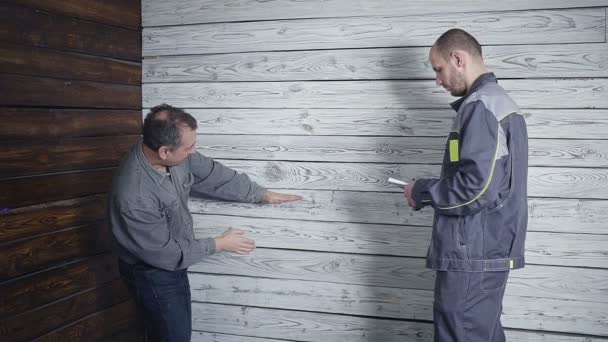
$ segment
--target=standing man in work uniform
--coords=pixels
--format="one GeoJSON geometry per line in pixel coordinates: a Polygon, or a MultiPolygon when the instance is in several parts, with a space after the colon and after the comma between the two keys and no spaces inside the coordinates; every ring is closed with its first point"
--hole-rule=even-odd
{"type": "Polygon", "coordinates": [[[433,179],[420,179],[406,185],[405,193],[409,206],[418,211],[429,204],[435,211],[431,242],[427,257],[427,267],[436,270],[434,307],[435,341],[448,342],[497,342],[506,341],[501,321],[502,302],[509,271],[524,267],[524,246],[527,223],[527,180],[528,152],[526,124],[519,108],[484,65],[481,48],[476,39],[463,30],[452,29],[440,36],[430,50],[429,61],[436,74],[436,82],[459,99],[450,105],[457,113],[447,141],[441,176],[433,179]]]}
{"type": "Polygon", "coordinates": [[[199,153],[195,150],[197,122],[191,115],[178,108],[164,104],[153,108],[144,120],[143,140],[132,147],[116,172],[109,198],[109,216],[119,261],[119,271],[134,298],[145,325],[147,341],[189,342],[191,337],[192,321],[190,289],[187,274],[188,267],[203,260],[207,256],[223,251],[248,255],[255,247],[254,241],[245,237],[242,230],[230,229],[215,238],[196,239],[193,230],[193,220],[188,207],[188,198],[191,190],[217,199],[246,202],[280,203],[302,199],[300,196],[281,194],[269,191],[251,181],[247,175],[238,173],[199,153]]]}

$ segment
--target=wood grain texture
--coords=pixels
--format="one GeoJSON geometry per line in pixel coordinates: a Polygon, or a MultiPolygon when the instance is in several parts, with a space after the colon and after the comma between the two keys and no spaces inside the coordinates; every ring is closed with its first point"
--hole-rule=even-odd
{"type": "MultiPolygon", "coordinates": [[[[257,247],[303,250],[322,251],[376,255],[386,255],[416,257],[426,257],[431,235],[431,227],[333,222],[324,222],[278,219],[265,219],[215,215],[194,215],[194,227],[197,238],[207,238],[217,236],[227,229],[233,227],[244,229],[248,237],[254,239],[257,247]]],[[[608,235],[535,232],[528,232],[526,242],[526,261],[532,264],[605,268],[608,263],[608,257],[605,252],[605,247],[608,242],[608,235]]]]}
{"type": "MultiPolygon", "coordinates": [[[[337,222],[430,226],[432,222],[432,210],[426,208],[419,212],[412,212],[407,206],[401,193],[388,193],[337,191],[280,190],[285,193],[299,194],[304,196],[304,201],[274,205],[266,205],[213,201],[196,198],[190,199],[189,208],[193,213],[210,214],[264,218],[283,218],[337,222]]],[[[529,198],[529,218],[528,231],[576,233],[607,234],[602,223],[608,220],[605,200],[529,198]]]]}
{"type": "Polygon", "coordinates": [[[67,261],[103,253],[109,251],[111,247],[111,233],[107,221],[94,224],[87,225],[14,242],[3,245],[3,252],[5,256],[0,263],[0,279],[4,280],[50,267],[67,261]]]}
{"type": "Polygon", "coordinates": [[[0,180],[0,186],[3,190],[0,194],[0,208],[6,208],[10,210],[15,208],[37,204],[88,196],[109,192],[114,169],[102,169],[97,170],[70,172],[58,174],[6,179],[0,180]]]}
{"type": "Polygon", "coordinates": [[[112,83],[141,85],[141,63],[132,62],[88,55],[7,43],[0,43],[0,72],[41,76],[78,80],[85,80],[112,83]]]}
{"type": "Polygon", "coordinates": [[[33,175],[47,173],[78,170],[111,167],[116,167],[132,145],[140,140],[141,136],[119,136],[117,137],[105,137],[64,139],[57,141],[46,141],[26,143],[21,141],[12,143],[0,143],[0,158],[4,161],[0,166],[0,178],[33,175]]]}
{"type": "Polygon", "coordinates": [[[568,43],[582,43],[605,42],[606,14],[602,9],[571,9],[512,12],[431,14],[423,16],[366,17],[249,22],[143,28],[143,56],[201,54],[257,51],[352,48],[429,46],[445,31],[454,27],[459,27],[471,33],[484,45],[568,43]]]}
{"type": "Polygon", "coordinates": [[[0,140],[39,140],[63,138],[127,135],[141,135],[142,119],[139,111],[133,110],[74,109],[48,109],[26,108],[0,108],[0,121],[8,124],[0,126],[0,140]]]}
{"type": "MultiPolygon", "coordinates": [[[[31,8],[2,3],[0,9],[5,15],[0,23],[0,40],[7,42],[70,51],[134,61],[141,61],[141,40],[139,31],[110,26],[36,10],[31,8]]],[[[53,4],[59,1],[52,1],[53,4]]]]}
{"type": "MultiPolygon", "coordinates": [[[[394,288],[345,285],[336,286],[330,283],[306,282],[301,281],[204,275],[192,275],[191,280],[193,284],[193,300],[197,301],[270,308],[295,309],[307,311],[388,318],[407,319],[431,321],[433,317],[433,290],[403,290],[394,288]]],[[[552,299],[537,299],[532,303],[548,309],[542,312],[531,309],[529,297],[506,296],[503,302],[503,313],[501,319],[505,327],[520,329],[528,329],[584,333],[591,331],[605,334],[608,329],[608,323],[596,323],[604,320],[605,316],[602,308],[606,303],[576,302],[552,299]],[[565,313],[562,308],[567,305],[569,309],[565,313]]]]}
{"type": "MultiPolygon", "coordinates": [[[[120,340],[120,336],[113,336],[129,329],[137,318],[137,311],[133,299],[116,305],[104,310],[94,313],[66,326],[35,339],[35,341],[44,342],[85,341],[83,340],[94,341],[103,341],[104,338],[116,341],[120,340]]],[[[140,341],[144,340],[140,336],[140,341]]]]}
{"type": "MultiPolygon", "coordinates": [[[[422,48],[393,48],[261,52],[232,54],[171,56],[144,59],[143,64],[144,83],[156,82],[275,81],[346,80],[377,79],[434,79],[435,76],[428,62],[429,47],[422,48]]],[[[604,43],[596,44],[556,45],[514,45],[484,46],[484,63],[501,78],[589,77],[608,77],[608,46],[604,43]]]]}
{"type": "Polygon", "coordinates": [[[0,318],[6,318],[36,308],[91,288],[97,287],[118,277],[117,258],[109,254],[102,254],[43,271],[0,285],[0,291],[4,294],[0,300],[0,318]]]}
{"type": "MultiPolygon", "coordinates": [[[[405,289],[433,290],[435,272],[426,268],[424,258],[399,257],[393,256],[335,253],[330,251],[320,252],[258,248],[254,253],[246,256],[238,256],[227,254],[220,254],[208,258],[201,263],[192,266],[189,271],[195,273],[244,276],[261,278],[284,279],[332,283],[337,287],[347,284],[366,286],[378,286],[405,289]]],[[[607,282],[608,269],[591,269],[527,264],[525,268],[510,273],[507,295],[511,296],[532,297],[572,301],[608,303],[605,288],[607,282]]]]}
{"type": "MultiPolygon", "coordinates": [[[[203,134],[284,135],[325,136],[359,136],[361,140],[365,136],[395,136],[446,137],[456,113],[450,109],[440,110],[416,109],[247,109],[209,108],[211,109],[185,109],[197,119],[199,127],[198,132],[203,134]]],[[[605,133],[608,129],[608,110],[563,109],[537,110],[523,110],[528,127],[529,138],[576,139],[606,139],[605,133]]]]}
{"type": "Polygon", "coordinates": [[[228,306],[205,303],[193,303],[193,329],[211,332],[238,334],[260,337],[285,339],[299,341],[334,341],[339,340],[356,342],[379,341],[393,342],[400,341],[424,342],[432,340],[432,327],[429,323],[403,321],[398,324],[394,321],[360,317],[351,317],[319,313],[265,309],[242,306],[228,306]]]}
{"type": "MultiPolygon", "coordinates": [[[[204,330],[209,332],[235,334],[302,341],[315,341],[338,340],[367,342],[372,341],[432,341],[432,324],[424,322],[413,322],[377,319],[364,317],[352,317],[319,313],[257,308],[250,307],[203,303],[194,303],[193,308],[195,330],[204,330]]],[[[608,339],[595,336],[568,336],[546,333],[518,331],[506,331],[508,340],[532,342],[602,342],[608,339]]]]}
{"type": "Polygon", "coordinates": [[[116,280],[100,287],[82,292],[38,309],[15,316],[0,322],[0,337],[8,341],[16,341],[29,340],[42,335],[84,317],[128,300],[129,296],[128,292],[121,280],[116,280]]]}
{"type": "Polygon", "coordinates": [[[430,14],[463,12],[504,11],[582,7],[607,6],[608,2],[604,0],[586,0],[582,1],[562,0],[558,1],[542,0],[529,1],[519,0],[506,3],[496,3],[479,0],[472,0],[462,1],[456,4],[448,0],[434,1],[432,7],[424,0],[409,1],[405,2],[397,0],[368,0],[353,2],[345,0],[319,0],[291,1],[272,0],[262,2],[250,0],[230,1],[204,0],[174,0],[169,3],[152,0],[142,0],[143,26],[172,25],[219,22],[328,17],[370,16],[404,14],[413,15],[425,14],[419,17],[426,17],[430,14]]]}
{"type": "Polygon", "coordinates": [[[82,198],[51,203],[46,205],[0,214],[0,243],[4,243],[15,240],[51,232],[71,227],[92,223],[100,220],[106,217],[107,201],[106,196],[99,195],[82,198]]]}
{"type": "MultiPolygon", "coordinates": [[[[447,134],[439,138],[415,137],[300,136],[252,135],[243,136],[235,135],[199,135],[197,139],[197,148],[200,153],[216,159],[225,159],[330,162],[400,163],[420,163],[438,165],[442,162],[447,134]]],[[[608,149],[604,140],[529,139],[529,165],[534,166],[565,167],[608,167],[608,149]]]]}
{"type": "MultiPolygon", "coordinates": [[[[439,175],[440,168],[429,165],[392,164],[296,162],[235,160],[222,160],[222,163],[239,172],[248,174],[256,182],[272,188],[283,189],[293,189],[316,190],[393,192],[402,193],[404,188],[388,183],[388,177],[407,180],[411,179],[434,178],[439,175]]],[[[535,197],[545,197],[583,199],[608,199],[608,174],[605,169],[575,168],[531,167],[528,171],[529,176],[528,185],[528,195],[535,197]]]]}
{"type": "Polygon", "coordinates": [[[236,335],[217,333],[210,333],[206,332],[192,331],[192,342],[284,342],[288,340],[283,340],[263,338],[253,337],[248,336],[236,335]]]}
{"type": "Polygon", "coordinates": [[[33,76],[6,74],[0,74],[0,86],[3,90],[0,94],[0,105],[7,106],[46,106],[69,107],[108,108],[117,109],[141,109],[141,87],[132,85],[115,84],[87,81],[67,80],[33,76]]]}
{"type": "Polygon", "coordinates": [[[128,28],[136,30],[141,30],[141,5],[140,1],[105,0],[104,1],[84,0],[8,0],[8,2],[50,12],[106,24],[128,28]]]}
{"type": "MultiPolygon", "coordinates": [[[[162,102],[171,103],[177,107],[198,108],[216,108],[220,107],[237,108],[448,108],[447,104],[454,100],[447,92],[437,87],[433,81],[336,81],[330,82],[313,81],[309,82],[266,82],[262,84],[257,82],[201,83],[143,84],[143,107],[152,107],[162,102]]],[[[544,80],[505,80],[500,82],[521,108],[608,108],[608,90],[603,79],[546,79],[544,80]],[[575,97],[577,101],[563,101],[575,97]]]]}

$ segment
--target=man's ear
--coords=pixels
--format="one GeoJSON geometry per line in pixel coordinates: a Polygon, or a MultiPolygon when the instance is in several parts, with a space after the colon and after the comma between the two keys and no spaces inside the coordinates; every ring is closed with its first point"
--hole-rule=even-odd
{"type": "Polygon", "coordinates": [[[161,146],[158,151],[159,158],[162,160],[166,160],[168,157],[168,153],[170,152],[169,148],[165,146],[161,146]]]}
{"type": "Polygon", "coordinates": [[[466,59],[467,56],[465,52],[460,50],[456,50],[450,53],[456,67],[460,67],[460,68],[464,67],[466,59]]]}

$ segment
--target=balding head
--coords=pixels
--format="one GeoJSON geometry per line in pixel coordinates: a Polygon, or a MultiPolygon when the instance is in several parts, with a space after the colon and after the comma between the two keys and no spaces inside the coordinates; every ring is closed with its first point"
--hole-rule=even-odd
{"type": "Polygon", "coordinates": [[[433,48],[445,59],[448,60],[452,53],[457,50],[463,51],[469,54],[473,59],[482,60],[482,49],[478,41],[471,35],[465,31],[460,29],[450,29],[439,37],[434,44],[433,48]]]}

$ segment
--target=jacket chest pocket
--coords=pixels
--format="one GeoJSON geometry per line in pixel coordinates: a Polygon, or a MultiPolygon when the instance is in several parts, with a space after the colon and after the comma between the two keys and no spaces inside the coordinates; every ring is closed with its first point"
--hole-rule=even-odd
{"type": "Polygon", "coordinates": [[[454,174],[458,171],[460,164],[460,135],[458,131],[453,131],[449,133],[448,138],[446,142],[445,150],[444,163],[444,171],[446,176],[450,176],[454,174]]]}

